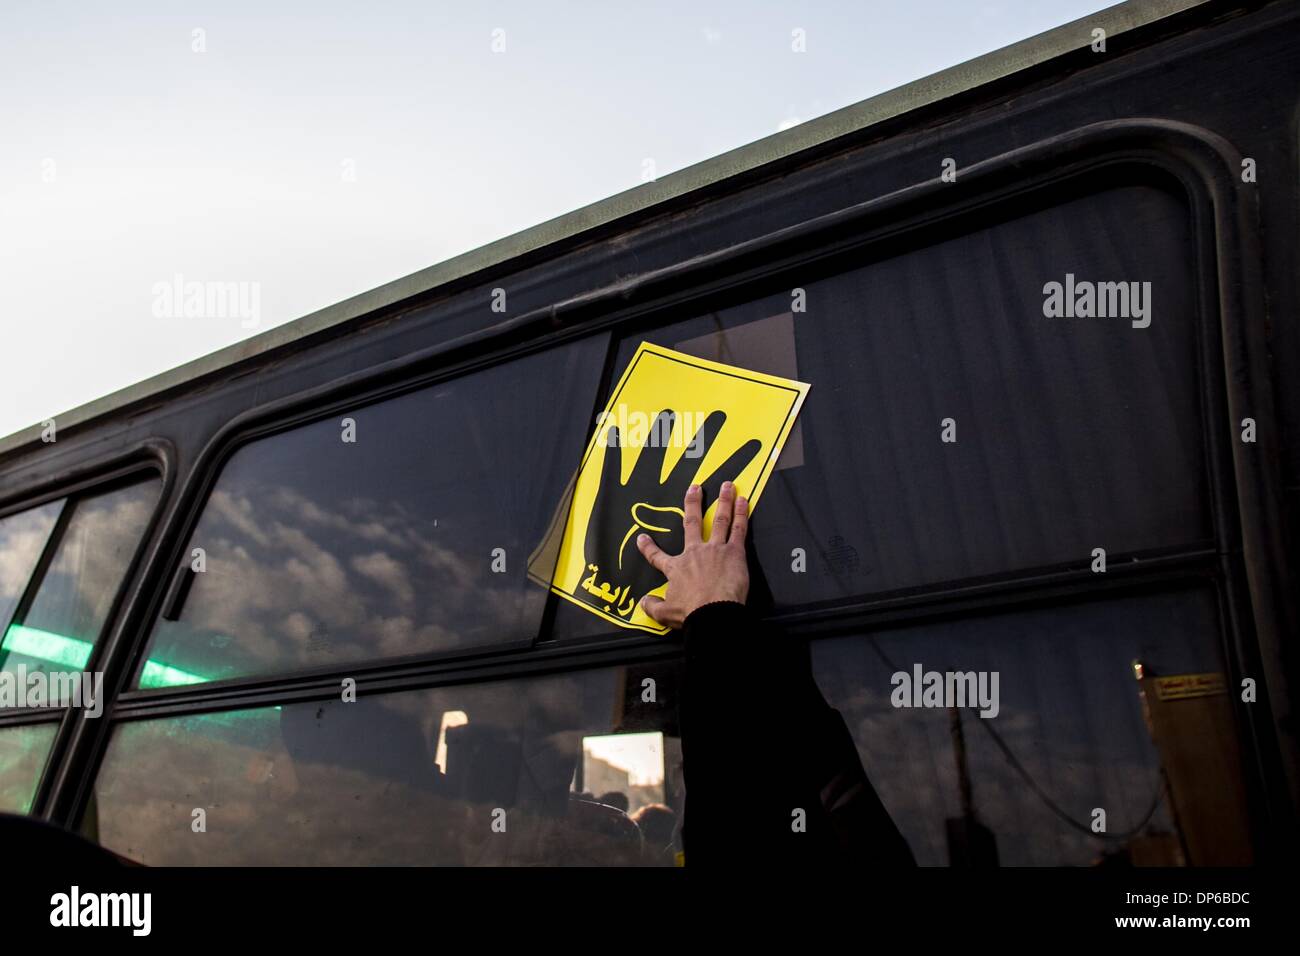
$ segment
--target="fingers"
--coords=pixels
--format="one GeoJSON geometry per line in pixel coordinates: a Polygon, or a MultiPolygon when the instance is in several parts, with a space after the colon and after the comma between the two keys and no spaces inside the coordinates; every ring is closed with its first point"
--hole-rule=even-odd
{"type": "Polygon", "coordinates": [[[660,548],[648,534],[640,534],[637,538],[637,548],[650,565],[663,574],[667,575],[667,562],[670,556],[660,548]]]}
{"type": "Polygon", "coordinates": [[[710,543],[720,545],[726,544],[732,523],[735,498],[735,485],[730,481],[725,481],[722,485],[715,510],[710,539],[710,543]]]}
{"type": "Polygon", "coordinates": [[[688,548],[702,543],[702,511],[701,507],[702,495],[702,487],[697,484],[693,484],[688,487],[684,500],[683,528],[685,541],[684,546],[688,548]]]}
{"type": "Polygon", "coordinates": [[[734,481],[742,474],[759,455],[763,446],[761,441],[757,439],[751,439],[734,452],[729,458],[700,483],[706,487],[714,487],[717,479],[722,478],[734,481]]]}
{"type": "Polygon", "coordinates": [[[636,459],[633,469],[634,476],[648,475],[657,481],[662,471],[664,460],[676,418],[676,413],[670,410],[663,410],[656,417],[636,459]]]}
{"type": "MultiPolygon", "coordinates": [[[[747,532],[749,520],[749,504],[746,497],[738,497],[735,502],[734,511],[728,543],[743,547],[747,532]]],[[[715,535],[716,533],[716,519],[715,521],[715,535]]]]}
{"type": "Polygon", "coordinates": [[[641,600],[640,604],[643,611],[652,619],[662,625],[666,625],[667,621],[661,619],[662,608],[665,602],[662,598],[654,595],[647,594],[641,600]]]}
{"type": "Polygon", "coordinates": [[[717,438],[726,420],[726,413],[719,411],[715,411],[709,415],[688,443],[686,449],[674,467],[667,480],[669,485],[684,481],[697,469],[717,438]]]}
{"type": "Polygon", "coordinates": [[[619,431],[617,427],[612,426],[606,431],[604,464],[601,480],[615,486],[621,483],[622,461],[622,451],[619,431]]]}

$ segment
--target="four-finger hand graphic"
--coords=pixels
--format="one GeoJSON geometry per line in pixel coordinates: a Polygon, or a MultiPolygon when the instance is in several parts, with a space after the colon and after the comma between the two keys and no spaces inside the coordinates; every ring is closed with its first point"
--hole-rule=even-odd
{"type": "Polygon", "coordinates": [[[596,500],[590,515],[584,545],[585,572],[574,593],[575,599],[628,620],[644,596],[665,583],[665,576],[638,556],[637,535],[648,533],[673,554],[682,549],[685,492],[693,483],[703,486],[704,501],[713,501],[723,481],[734,481],[763,450],[761,440],[750,438],[707,476],[696,475],[704,459],[715,444],[728,416],[719,410],[709,415],[665,477],[665,459],[676,416],[667,409],[658,414],[645,445],[637,450],[628,480],[623,482],[623,447],[618,427],[610,427],[605,434],[605,454],[596,500]]]}

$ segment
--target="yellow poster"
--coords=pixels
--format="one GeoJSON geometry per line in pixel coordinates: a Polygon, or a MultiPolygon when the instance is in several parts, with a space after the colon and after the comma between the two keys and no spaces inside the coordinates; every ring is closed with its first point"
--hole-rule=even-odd
{"type": "Polygon", "coordinates": [[[732,480],[753,510],[786,442],[810,386],[800,382],[729,366],[643,342],[620,378],[586,448],[574,485],[559,549],[547,549],[555,562],[548,582],[555,593],[614,625],[660,634],[668,632],[641,611],[639,600],[648,593],[663,596],[667,580],[644,560],[636,547],[636,535],[646,532],[670,555],[682,551],[682,504],[688,486],[702,484],[705,497],[704,533],[707,540],[717,495],[723,481],[732,480]]]}

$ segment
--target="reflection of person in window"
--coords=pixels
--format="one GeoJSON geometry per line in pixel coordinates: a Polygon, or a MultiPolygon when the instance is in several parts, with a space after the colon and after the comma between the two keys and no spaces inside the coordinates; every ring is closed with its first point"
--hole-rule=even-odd
{"type": "Polygon", "coordinates": [[[630,806],[630,802],[627,795],[618,791],[611,791],[604,794],[598,798],[598,802],[618,809],[627,814],[630,806]]]}
{"type": "Polygon", "coordinates": [[[695,484],[686,492],[683,522],[686,544],[681,555],[667,555],[644,533],[636,541],[643,556],[669,580],[665,598],[646,596],[641,607],[660,624],[684,630],[686,665],[681,705],[682,743],[688,793],[682,838],[690,866],[756,866],[839,861],[883,865],[914,865],[912,853],[869,783],[851,736],[840,714],[825,702],[812,676],[807,646],[760,622],[745,605],[750,586],[745,547],[749,515],[748,504],[728,481],[722,485],[708,542],[702,538],[702,490],[695,484]]]}
{"type": "Polygon", "coordinates": [[[647,865],[656,866],[672,865],[673,861],[672,845],[676,824],[676,815],[671,808],[661,803],[653,803],[642,806],[630,815],[641,831],[643,842],[642,862],[647,865]]]}

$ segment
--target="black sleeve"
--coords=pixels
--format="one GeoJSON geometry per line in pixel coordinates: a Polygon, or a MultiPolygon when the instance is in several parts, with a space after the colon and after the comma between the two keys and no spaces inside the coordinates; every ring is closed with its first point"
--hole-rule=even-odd
{"type": "Polygon", "coordinates": [[[687,792],[683,834],[686,866],[711,868],[849,862],[870,866],[914,865],[911,853],[865,775],[852,738],[840,714],[827,705],[813,679],[807,645],[758,620],[743,604],[720,601],[692,612],[684,627],[686,666],[681,705],[682,744],[687,792]]]}

